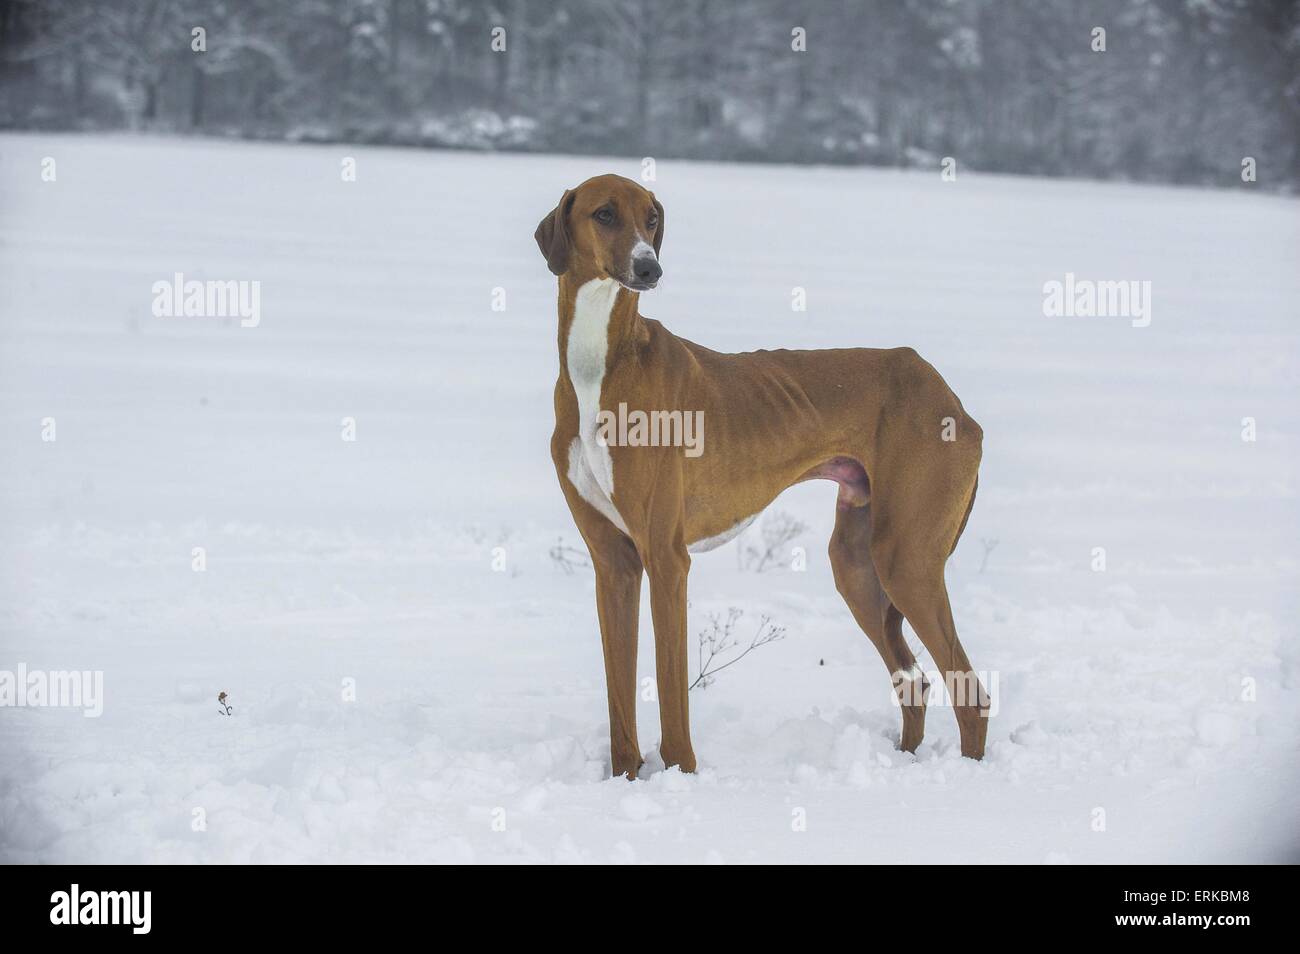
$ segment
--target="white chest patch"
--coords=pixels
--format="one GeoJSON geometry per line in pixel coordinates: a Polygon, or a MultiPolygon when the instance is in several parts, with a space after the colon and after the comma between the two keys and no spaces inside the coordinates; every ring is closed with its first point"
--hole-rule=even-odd
{"type": "Polygon", "coordinates": [[[566,347],[566,365],[577,399],[579,416],[578,435],[570,446],[568,477],[581,496],[626,533],[627,528],[612,502],[614,490],[613,464],[609,449],[597,441],[597,420],[608,349],[608,329],[610,314],[620,287],[614,279],[593,279],[579,288],[576,294],[574,312],[566,347]]]}
{"type": "Polygon", "coordinates": [[[625,534],[629,532],[625,523],[610,499],[597,482],[589,464],[582,442],[579,438],[574,438],[569,449],[567,477],[582,498],[608,519],[625,534]]]}

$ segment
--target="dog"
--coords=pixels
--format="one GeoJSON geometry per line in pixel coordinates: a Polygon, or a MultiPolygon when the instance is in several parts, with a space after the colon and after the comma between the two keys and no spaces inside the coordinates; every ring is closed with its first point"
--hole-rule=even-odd
{"type": "Polygon", "coordinates": [[[654,194],[628,178],[602,174],[568,190],[536,228],[535,240],[558,283],[559,374],[554,393],[555,425],[550,448],[561,487],[591,557],[607,682],[612,774],[635,778],[643,763],[636,730],[636,663],[641,579],[647,576],[654,633],[663,763],[691,773],[697,764],[688,726],[687,581],[692,553],[712,549],[735,537],[787,487],[806,480],[829,479],[838,485],[836,521],[828,549],[836,586],[891,674],[902,712],[901,749],[911,752],[922,742],[928,684],[902,634],[905,617],[939,668],[954,702],[962,754],[979,760],[984,753],[990,702],[959,641],[944,581],[944,568],[974,505],[983,432],[936,370],[911,348],[760,351],[722,354],[679,337],[639,312],[640,295],[657,287],[665,210],[654,194]],[[611,440],[609,419],[615,408],[675,420],[687,414],[707,425],[696,455],[671,441],[611,440]]]}

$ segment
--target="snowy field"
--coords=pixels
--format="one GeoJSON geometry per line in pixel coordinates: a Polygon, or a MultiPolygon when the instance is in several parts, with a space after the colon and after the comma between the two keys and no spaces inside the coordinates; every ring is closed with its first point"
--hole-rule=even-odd
{"type": "MultiPolygon", "coordinates": [[[[960,634],[977,669],[994,673],[998,707],[984,763],[960,759],[951,711],[933,706],[918,754],[899,753],[886,669],[834,590],[826,554],[836,487],[820,482],[790,490],[772,507],[805,523],[806,571],[743,568],[735,544],[693,560],[691,639],[713,614],[742,609],[742,631],[766,614],[789,632],[690,694],[698,775],[656,770],[657,705],[640,702],[646,778],[610,779],[603,673],[590,570],[565,571],[550,554],[557,541],[581,547],[548,459],[556,349],[555,289],[531,233],[565,188],[596,172],[640,173],[634,161],[80,136],[3,135],[0,154],[0,670],[103,670],[103,716],[56,708],[0,708],[0,859],[19,862],[546,861],[1104,862],[1275,861],[1300,858],[1299,506],[1300,204],[1243,187],[1212,191],[980,176],[660,162],[655,190],[666,206],[665,281],[641,306],[677,333],[717,349],[911,344],[941,370],[987,434],[977,505],[947,572],[960,634]],[[174,275],[261,282],[261,322],[153,317],[153,283],[174,275]],[[1085,278],[1152,281],[1152,321],[1044,317],[1042,285],[1069,272],[1085,278]],[[357,158],[357,182],[341,181],[342,157],[357,158]],[[808,311],[791,311],[792,287],[807,289],[808,311]],[[57,181],[42,182],[42,157],[55,159],[57,181]],[[206,572],[192,570],[193,548],[206,549],[206,572]]],[[[648,606],[642,607],[641,675],[654,673],[648,606]]]]}

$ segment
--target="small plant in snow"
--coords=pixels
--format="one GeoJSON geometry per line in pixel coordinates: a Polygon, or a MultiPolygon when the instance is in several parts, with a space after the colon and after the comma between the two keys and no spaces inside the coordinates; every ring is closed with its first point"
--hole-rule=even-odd
{"type": "Polygon", "coordinates": [[[981,543],[983,546],[983,556],[979,571],[981,574],[985,571],[991,552],[995,549],[999,542],[997,538],[981,538],[981,543]]]}
{"type": "Polygon", "coordinates": [[[592,564],[587,553],[577,548],[565,545],[563,537],[559,537],[555,545],[550,549],[549,554],[555,565],[567,575],[572,575],[575,568],[580,567],[591,568],[592,564]]]}
{"type": "Polygon", "coordinates": [[[782,565],[785,548],[802,534],[808,530],[808,526],[785,512],[777,511],[764,518],[761,530],[761,546],[751,544],[747,545],[741,544],[738,548],[740,569],[751,568],[758,573],[782,565]]]}
{"type": "Polygon", "coordinates": [[[714,682],[718,673],[734,664],[759,647],[784,638],[786,627],[773,625],[767,614],[760,617],[757,627],[745,648],[733,656],[733,651],[741,645],[736,633],[737,625],[743,614],[742,610],[733,607],[728,609],[725,619],[713,612],[709,617],[709,626],[699,633],[698,650],[699,660],[698,675],[688,688],[706,688],[714,682]],[[730,659],[723,661],[730,654],[730,659]]]}
{"type": "Polygon", "coordinates": [[[217,697],[220,707],[218,711],[221,714],[228,716],[232,714],[232,706],[227,702],[228,696],[225,691],[221,691],[217,697]]]}

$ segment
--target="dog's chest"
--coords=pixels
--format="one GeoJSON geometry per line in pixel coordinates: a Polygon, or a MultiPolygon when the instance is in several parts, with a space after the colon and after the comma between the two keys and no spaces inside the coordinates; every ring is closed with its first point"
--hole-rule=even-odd
{"type": "Polygon", "coordinates": [[[566,365],[578,404],[578,431],[569,448],[568,477],[581,496],[626,533],[627,529],[612,501],[614,490],[613,461],[608,447],[597,440],[597,427],[601,393],[607,365],[609,320],[619,287],[613,279],[595,279],[584,284],[576,293],[574,311],[566,346],[566,365]]]}

